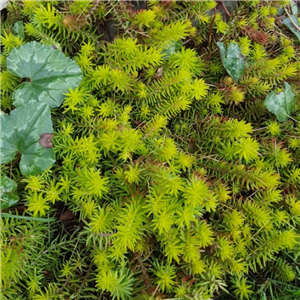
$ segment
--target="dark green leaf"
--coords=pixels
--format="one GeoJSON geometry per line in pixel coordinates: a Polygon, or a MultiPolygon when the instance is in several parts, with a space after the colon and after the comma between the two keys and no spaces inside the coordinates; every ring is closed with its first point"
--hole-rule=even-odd
{"type": "Polygon", "coordinates": [[[297,16],[298,14],[298,7],[297,3],[293,0],[289,0],[291,1],[291,9],[294,16],[297,16]]]}
{"type": "Polygon", "coordinates": [[[240,79],[244,72],[245,66],[245,59],[240,50],[238,45],[234,43],[231,43],[226,52],[226,49],[223,42],[218,42],[217,44],[220,50],[221,57],[222,61],[224,67],[228,73],[237,83],[239,79],[240,79]]]}
{"type": "Polygon", "coordinates": [[[39,142],[42,134],[47,133],[52,134],[53,132],[50,110],[49,106],[45,103],[30,103],[23,107],[18,108],[12,111],[10,116],[5,114],[1,116],[2,131],[1,132],[1,163],[6,163],[12,160],[16,154],[16,152],[20,152],[22,155],[20,163],[20,169],[23,175],[35,175],[41,173],[55,162],[54,153],[53,148],[45,149],[39,142]]]}
{"type": "Polygon", "coordinates": [[[291,20],[292,19],[295,24],[299,27],[300,27],[300,26],[296,17],[292,15],[291,16],[290,15],[291,19],[289,17],[288,17],[284,19],[282,24],[286,26],[295,34],[299,41],[300,41],[300,31],[292,24],[291,20]]]}
{"type": "Polygon", "coordinates": [[[161,53],[162,54],[164,59],[168,59],[170,57],[178,51],[180,50],[183,44],[182,41],[175,41],[167,45],[161,53]]]}
{"type": "Polygon", "coordinates": [[[18,107],[33,102],[45,102],[51,107],[59,107],[64,99],[64,93],[68,92],[70,88],[74,89],[79,85],[82,79],[82,72],[75,62],[69,58],[66,57],[63,53],[49,45],[43,45],[36,42],[31,42],[14,49],[11,52],[7,59],[7,69],[12,73],[20,77],[29,79],[29,82],[25,82],[18,87],[13,94],[13,104],[18,107]]]}
{"type": "Polygon", "coordinates": [[[277,116],[278,121],[282,122],[287,121],[288,118],[293,108],[294,104],[294,95],[289,84],[285,82],[285,91],[277,94],[274,91],[269,94],[265,100],[265,104],[268,110],[273,113],[277,116]]]}
{"type": "Polygon", "coordinates": [[[15,193],[17,186],[16,182],[10,179],[9,177],[1,175],[1,188],[0,192],[1,204],[1,210],[7,209],[8,208],[14,205],[19,201],[19,197],[18,194],[15,193]]]}
{"type": "Polygon", "coordinates": [[[13,27],[14,34],[15,33],[18,37],[19,39],[23,39],[24,37],[24,26],[22,21],[19,21],[15,23],[13,27]]]}

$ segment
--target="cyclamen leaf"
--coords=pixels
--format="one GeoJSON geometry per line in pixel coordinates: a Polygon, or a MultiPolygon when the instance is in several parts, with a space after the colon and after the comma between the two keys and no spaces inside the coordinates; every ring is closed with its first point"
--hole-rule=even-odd
{"type": "Polygon", "coordinates": [[[15,193],[17,186],[16,182],[10,179],[9,177],[5,176],[1,176],[1,188],[0,192],[1,204],[1,210],[7,209],[8,208],[14,205],[19,201],[19,197],[18,194],[15,193]]]}
{"type": "Polygon", "coordinates": [[[267,96],[265,100],[265,104],[268,110],[276,115],[278,121],[282,122],[287,121],[290,114],[293,108],[294,104],[294,95],[289,84],[285,82],[285,91],[277,94],[273,91],[267,96]]]}
{"type": "Polygon", "coordinates": [[[245,66],[245,59],[240,50],[238,45],[234,43],[231,43],[226,52],[226,49],[223,42],[217,42],[218,48],[219,46],[222,62],[224,67],[228,73],[237,83],[239,79],[240,79],[244,72],[245,66]]]}
{"type": "Polygon", "coordinates": [[[50,110],[49,106],[45,103],[30,103],[23,107],[18,108],[12,111],[10,115],[1,115],[1,123],[3,124],[1,134],[1,163],[7,163],[13,159],[17,151],[21,153],[22,155],[20,162],[20,169],[23,175],[36,175],[42,172],[55,162],[54,152],[52,148],[46,149],[39,142],[42,134],[47,133],[52,134],[53,132],[50,110]]]}
{"type": "Polygon", "coordinates": [[[291,8],[293,15],[297,16],[298,14],[298,6],[296,0],[294,1],[295,0],[290,0],[291,4],[291,8]]]}
{"type": "Polygon", "coordinates": [[[12,73],[22,78],[29,78],[30,81],[22,83],[13,93],[13,104],[17,107],[23,106],[27,103],[36,102],[45,102],[51,107],[59,107],[64,99],[64,93],[68,92],[70,88],[74,89],[79,85],[82,79],[82,72],[75,62],[69,58],[66,57],[63,53],[49,45],[45,45],[35,42],[31,42],[14,49],[13,49],[7,59],[7,69],[12,73]]]}
{"type": "Polygon", "coordinates": [[[169,58],[174,54],[181,49],[183,45],[182,41],[173,41],[164,47],[163,51],[160,53],[162,54],[164,59],[168,59],[169,58]]]}
{"type": "Polygon", "coordinates": [[[23,39],[24,37],[24,26],[23,21],[19,21],[15,23],[13,27],[14,34],[15,33],[18,37],[19,39],[23,39]]]}
{"type": "Polygon", "coordinates": [[[291,21],[291,20],[292,19],[295,24],[299,27],[300,27],[300,26],[297,19],[294,15],[291,15],[291,19],[289,17],[285,18],[282,23],[283,25],[287,26],[290,30],[291,31],[295,34],[299,41],[300,41],[300,31],[296,28],[295,27],[291,21]]]}

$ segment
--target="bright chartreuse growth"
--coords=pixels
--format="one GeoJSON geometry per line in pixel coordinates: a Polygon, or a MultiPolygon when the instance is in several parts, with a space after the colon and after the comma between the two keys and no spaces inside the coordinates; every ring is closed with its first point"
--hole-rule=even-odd
{"type": "Polygon", "coordinates": [[[1,15],[1,212],[1,299],[189,299],[206,300],[210,299],[291,300],[300,298],[300,36],[298,5],[292,1],[12,1],[1,15]]]}

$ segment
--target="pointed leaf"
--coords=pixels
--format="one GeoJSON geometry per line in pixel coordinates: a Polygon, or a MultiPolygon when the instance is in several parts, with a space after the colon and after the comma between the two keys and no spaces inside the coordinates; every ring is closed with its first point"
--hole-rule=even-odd
{"type": "Polygon", "coordinates": [[[19,201],[19,197],[18,194],[15,193],[17,186],[16,182],[10,179],[9,177],[1,175],[1,188],[0,192],[1,204],[1,210],[7,209],[8,208],[14,205],[19,201]]]}
{"type": "Polygon", "coordinates": [[[13,29],[14,33],[18,36],[19,39],[23,39],[24,37],[24,28],[23,21],[18,21],[14,24],[13,29]]]}
{"type": "Polygon", "coordinates": [[[289,84],[285,82],[285,91],[277,94],[273,91],[267,96],[265,100],[265,104],[268,110],[273,113],[277,116],[278,121],[282,122],[287,121],[290,114],[293,108],[294,104],[294,95],[289,84]]]}
{"type": "Polygon", "coordinates": [[[292,14],[295,16],[299,15],[298,14],[298,6],[296,0],[294,1],[295,0],[290,0],[291,4],[291,6],[292,14]]]}
{"type": "Polygon", "coordinates": [[[291,21],[292,18],[293,22],[298,26],[299,29],[300,26],[297,19],[294,15],[290,15],[291,19],[288,17],[283,20],[282,24],[288,27],[290,30],[291,31],[295,34],[299,41],[300,41],[300,31],[295,27],[291,21]]]}
{"type": "Polygon", "coordinates": [[[35,175],[41,173],[55,162],[54,153],[53,149],[43,147],[40,143],[41,136],[46,133],[51,135],[53,132],[50,110],[49,106],[45,103],[30,103],[23,107],[18,108],[12,111],[10,116],[8,115],[1,115],[1,122],[2,126],[1,137],[1,163],[7,163],[13,159],[17,151],[21,153],[20,169],[23,175],[35,175]]]}
{"type": "Polygon", "coordinates": [[[35,102],[45,102],[51,107],[59,107],[64,99],[64,93],[68,92],[70,88],[74,89],[79,85],[82,79],[82,72],[75,62],[69,58],[66,57],[63,53],[49,45],[45,45],[35,42],[31,42],[14,49],[13,49],[7,59],[7,69],[12,73],[20,77],[29,79],[29,82],[25,82],[18,87],[13,94],[13,104],[17,107],[25,105],[26,103],[35,102]]]}
{"type": "Polygon", "coordinates": [[[226,49],[223,42],[218,42],[217,44],[220,50],[221,57],[222,61],[224,67],[228,73],[237,83],[239,79],[240,79],[244,72],[245,66],[245,59],[240,50],[238,45],[234,43],[231,43],[226,52],[226,49]]]}

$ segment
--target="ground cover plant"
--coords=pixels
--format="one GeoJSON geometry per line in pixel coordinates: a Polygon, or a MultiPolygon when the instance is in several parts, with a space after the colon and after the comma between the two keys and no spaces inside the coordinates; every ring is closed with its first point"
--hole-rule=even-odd
{"type": "Polygon", "coordinates": [[[71,1],[13,1],[1,14],[1,238],[1,299],[214,299],[291,300],[300,298],[300,47],[300,23],[297,3],[292,1],[71,1]]]}

